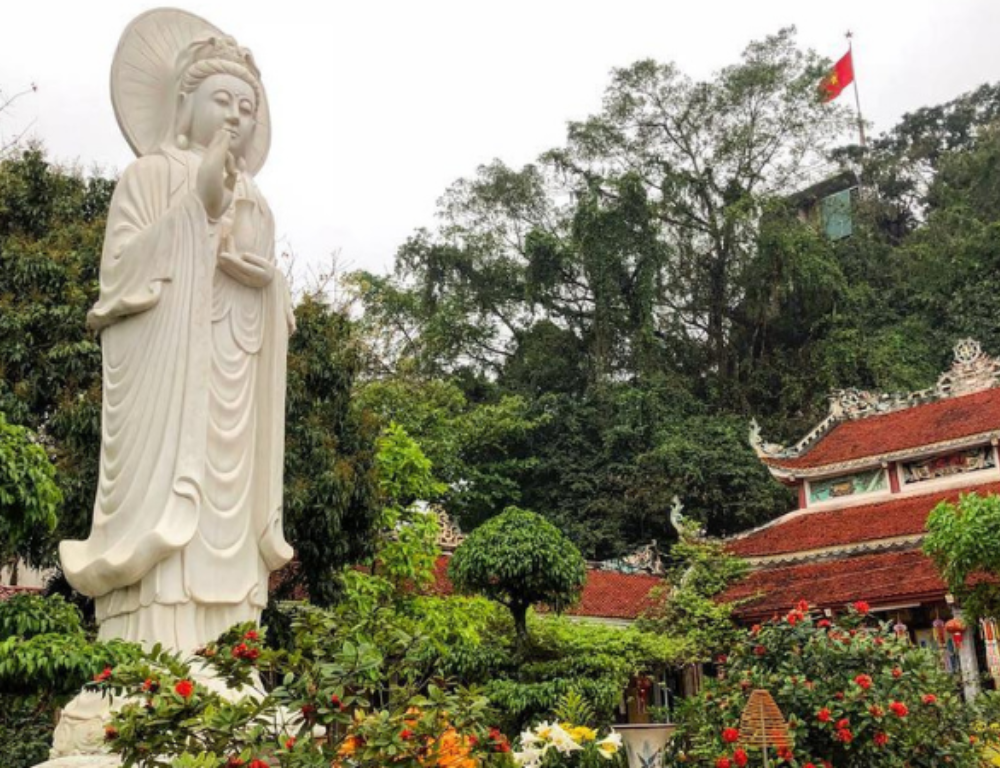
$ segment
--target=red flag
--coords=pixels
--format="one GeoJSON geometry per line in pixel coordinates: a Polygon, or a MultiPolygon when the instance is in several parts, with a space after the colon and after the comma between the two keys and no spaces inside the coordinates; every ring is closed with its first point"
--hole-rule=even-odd
{"type": "Polygon", "coordinates": [[[835,99],[853,81],[854,77],[852,55],[849,50],[834,66],[830,72],[824,77],[819,86],[821,98],[824,103],[835,99]]]}

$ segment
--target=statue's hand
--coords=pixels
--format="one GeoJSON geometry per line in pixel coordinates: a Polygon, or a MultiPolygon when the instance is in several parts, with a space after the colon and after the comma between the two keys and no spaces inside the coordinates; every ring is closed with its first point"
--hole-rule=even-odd
{"type": "Polygon", "coordinates": [[[237,177],[236,162],[229,150],[230,134],[221,128],[215,135],[211,143],[205,151],[197,176],[196,185],[196,192],[210,219],[217,220],[223,215],[232,202],[237,177]]]}
{"type": "Polygon", "coordinates": [[[218,258],[218,265],[221,270],[235,280],[252,288],[263,288],[273,280],[275,267],[267,259],[251,253],[237,253],[230,247],[220,252],[218,258]]]}

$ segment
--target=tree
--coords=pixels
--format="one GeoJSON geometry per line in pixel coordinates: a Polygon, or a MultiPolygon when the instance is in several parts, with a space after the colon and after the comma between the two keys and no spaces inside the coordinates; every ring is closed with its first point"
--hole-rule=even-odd
{"type": "Polygon", "coordinates": [[[101,354],[98,340],[86,329],[85,316],[96,300],[98,291],[97,275],[107,209],[115,179],[58,168],[49,163],[40,147],[27,147],[0,161],[0,409],[11,421],[33,431],[52,456],[64,501],[57,530],[45,552],[37,551],[38,565],[55,564],[55,542],[63,538],[86,538],[97,480],[100,437],[101,382],[101,354]]]}
{"type": "Polygon", "coordinates": [[[17,562],[23,560],[30,566],[43,565],[46,559],[45,545],[57,522],[57,513],[62,501],[62,495],[55,480],[55,470],[45,450],[26,428],[7,423],[4,414],[0,411],[0,564],[13,568],[12,583],[17,584],[17,562]]]}
{"type": "Polygon", "coordinates": [[[973,625],[980,617],[995,616],[1000,608],[1000,586],[995,578],[1000,575],[1000,497],[992,494],[981,496],[977,493],[961,494],[957,503],[942,502],[933,509],[927,519],[927,534],[923,546],[924,551],[934,562],[948,587],[948,591],[956,597],[973,625]]]}
{"type": "Polygon", "coordinates": [[[376,445],[380,425],[372,413],[351,407],[352,390],[363,361],[350,318],[331,309],[317,297],[306,295],[295,308],[297,328],[289,343],[287,403],[284,513],[287,536],[295,548],[298,564],[282,583],[281,594],[289,594],[299,585],[306,585],[311,601],[319,605],[330,605],[337,597],[337,574],[344,565],[362,561],[373,553],[372,533],[378,515],[379,495],[376,472],[376,445]]]}
{"type": "Polygon", "coordinates": [[[458,590],[465,592],[475,592],[504,605],[511,611],[520,642],[524,644],[528,640],[526,619],[528,608],[536,604],[542,604],[559,613],[577,599],[586,579],[586,564],[578,550],[557,528],[536,513],[510,506],[504,512],[473,531],[455,552],[449,564],[449,575],[458,590]]]}

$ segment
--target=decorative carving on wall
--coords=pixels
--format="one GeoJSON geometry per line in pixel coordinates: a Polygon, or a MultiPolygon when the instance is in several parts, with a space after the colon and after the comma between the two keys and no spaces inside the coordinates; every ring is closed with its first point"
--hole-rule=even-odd
{"type": "Polygon", "coordinates": [[[888,484],[885,470],[879,468],[874,470],[829,478],[813,480],[809,484],[809,502],[814,503],[828,501],[832,499],[887,490],[888,484]]]}
{"type": "Polygon", "coordinates": [[[996,460],[992,446],[981,446],[975,448],[903,463],[903,480],[905,484],[913,484],[996,467],[996,460]]]}
{"type": "Polygon", "coordinates": [[[631,574],[638,573],[647,573],[653,575],[663,575],[664,569],[660,556],[657,542],[654,538],[648,545],[641,547],[631,554],[625,557],[600,562],[596,564],[597,570],[612,571],[631,574]]]}
{"type": "Polygon", "coordinates": [[[458,525],[447,513],[443,508],[435,507],[431,510],[437,519],[439,527],[439,531],[437,543],[440,548],[445,551],[452,551],[465,541],[465,535],[458,525]]]}

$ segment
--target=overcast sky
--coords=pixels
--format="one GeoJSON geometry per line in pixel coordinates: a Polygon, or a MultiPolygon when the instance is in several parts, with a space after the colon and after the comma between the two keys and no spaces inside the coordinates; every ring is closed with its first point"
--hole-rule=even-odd
{"type": "MultiPolygon", "coordinates": [[[[293,0],[199,0],[186,6],[254,50],[271,103],[274,137],[268,164],[257,178],[276,215],[281,247],[294,249],[301,264],[323,265],[336,249],[346,267],[389,270],[396,249],[416,227],[434,225],[435,201],[451,182],[494,158],[519,166],[563,140],[565,122],[597,111],[610,69],[644,58],[675,62],[687,73],[700,78],[737,59],[746,43],[794,23],[801,43],[835,60],[846,51],[845,30],[854,30],[855,65],[865,117],[883,130],[909,109],[945,101],[984,82],[1000,80],[1000,2],[989,0],[926,1],[812,0],[737,2],[648,0],[508,0],[503,3],[425,0],[306,3],[293,0]]],[[[114,120],[108,89],[109,66],[120,34],[132,17],[156,5],[138,0],[22,0],[5,3],[0,24],[0,88],[9,94],[37,82],[38,92],[17,102],[17,112],[0,125],[5,133],[28,122],[56,159],[120,172],[133,158],[114,120]]]]}

